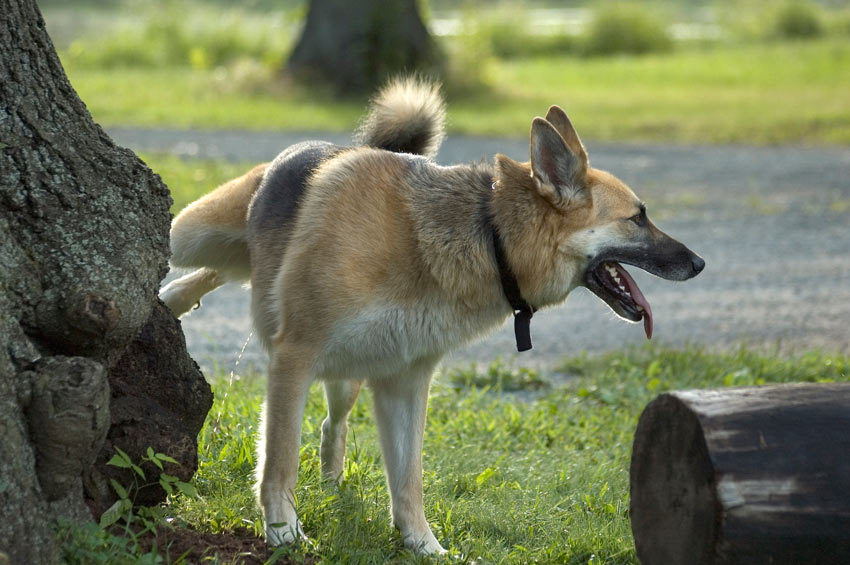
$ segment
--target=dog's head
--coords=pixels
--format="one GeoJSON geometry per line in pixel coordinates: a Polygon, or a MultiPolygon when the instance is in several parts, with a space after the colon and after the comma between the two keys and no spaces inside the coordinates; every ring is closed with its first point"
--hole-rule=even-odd
{"type": "Polygon", "coordinates": [[[632,265],[667,280],[686,280],[700,273],[706,263],[684,245],[658,229],[648,217],[645,205],[624,183],[609,173],[590,167],[586,151],[569,119],[560,107],[552,106],[545,119],[536,117],[531,126],[530,163],[518,163],[502,155],[497,157],[497,184],[501,184],[502,198],[497,199],[497,210],[513,214],[521,221],[512,223],[508,236],[514,240],[512,259],[518,267],[519,286],[529,289],[529,299],[538,301],[542,305],[562,301],[573,288],[583,285],[606,302],[616,314],[629,321],[643,321],[648,338],[652,333],[652,315],[649,303],[622,264],[632,265]]]}

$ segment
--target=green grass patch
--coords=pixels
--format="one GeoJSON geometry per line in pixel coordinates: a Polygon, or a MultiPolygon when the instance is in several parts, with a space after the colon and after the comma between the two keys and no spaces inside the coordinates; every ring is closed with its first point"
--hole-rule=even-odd
{"type": "Polygon", "coordinates": [[[479,100],[458,100],[449,106],[450,123],[456,130],[477,134],[518,135],[528,130],[528,116],[544,114],[549,104],[557,103],[565,109],[583,137],[598,140],[768,144],[781,143],[850,143],[850,100],[842,94],[850,87],[850,75],[842,70],[850,66],[850,41],[825,40],[812,42],[755,44],[739,47],[721,47],[638,57],[580,59],[572,57],[545,57],[494,63],[492,71],[497,87],[479,100]]]}
{"type": "Polygon", "coordinates": [[[225,182],[242,175],[253,167],[257,163],[234,163],[220,160],[202,159],[184,159],[170,155],[144,153],[139,156],[155,173],[159,174],[165,184],[169,187],[173,201],[171,209],[172,214],[176,214],[187,205],[225,182]]]}
{"type": "MultiPolygon", "coordinates": [[[[448,124],[451,132],[480,135],[525,136],[533,116],[543,114],[553,102],[565,108],[584,138],[605,141],[633,141],[766,144],[789,143],[850,144],[850,72],[850,42],[831,38],[797,42],[765,43],[678,51],[665,54],[595,58],[547,56],[506,60],[486,57],[474,68],[476,86],[450,98],[448,124]]],[[[68,76],[96,120],[104,125],[163,126],[178,128],[238,128],[264,130],[351,131],[363,110],[366,100],[338,100],[325,93],[308,92],[294,87],[240,89],[238,85],[263,83],[251,70],[240,66],[190,70],[183,68],[119,68],[107,70],[77,67],[66,59],[68,76]]]]}
{"type": "MultiPolygon", "coordinates": [[[[554,373],[542,374],[497,363],[483,369],[451,368],[439,372],[432,389],[424,453],[426,514],[437,537],[460,562],[515,563],[636,563],[628,516],[628,471],[631,445],[638,416],[649,400],[665,390],[794,382],[850,381],[850,358],[814,352],[779,358],[743,350],[729,353],[711,353],[698,348],[678,350],[650,346],[599,356],[582,356],[566,360],[554,373]],[[506,389],[531,392],[517,395],[506,389]]],[[[351,415],[345,479],[339,488],[321,482],[319,466],[320,424],[326,412],[321,387],[315,385],[309,397],[304,421],[297,497],[304,526],[314,545],[285,549],[284,555],[294,559],[314,558],[323,563],[427,562],[405,551],[389,520],[389,499],[383,476],[369,392],[362,394],[351,415]]],[[[260,376],[212,377],[216,400],[200,438],[200,469],[193,482],[199,494],[195,499],[176,494],[161,510],[175,524],[219,534],[248,529],[261,533],[261,517],[252,489],[256,433],[264,383],[260,376]]],[[[86,548],[85,539],[76,538],[75,543],[86,548]]]]}

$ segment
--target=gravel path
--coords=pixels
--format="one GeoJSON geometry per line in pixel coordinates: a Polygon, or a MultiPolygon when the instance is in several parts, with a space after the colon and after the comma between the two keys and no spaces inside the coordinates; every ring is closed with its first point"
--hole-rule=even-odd
{"type": "MultiPolygon", "coordinates": [[[[654,341],[670,345],[699,344],[714,348],[731,348],[740,344],[782,351],[816,348],[850,353],[850,148],[622,145],[591,144],[587,144],[593,165],[616,173],[645,200],[655,223],[702,255],[708,264],[704,272],[692,281],[677,283],[660,280],[635,269],[630,270],[652,304],[655,321],[654,341]]],[[[511,325],[447,358],[448,362],[490,361],[499,356],[533,366],[551,366],[564,357],[585,351],[598,352],[644,342],[642,326],[623,323],[589,292],[581,288],[572,294],[565,305],[538,313],[532,322],[533,351],[516,355],[511,325]]],[[[315,137],[345,144],[348,137],[323,134],[292,134],[113,129],[109,132],[118,143],[136,150],[254,162],[269,160],[290,143],[315,137]]],[[[206,368],[232,369],[250,332],[247,290],[231,284],[207,296],[201,308],[182,320],[191,353],[206,368]]],[[[437,161],[447,164],[477,160],[501,152],[519,159],[527,159],[527,140],[452,137],[446,141],[437,161]]],[[[265,366],[265,356],[256,340],[250,340],[240,365],[265,366]]]]}

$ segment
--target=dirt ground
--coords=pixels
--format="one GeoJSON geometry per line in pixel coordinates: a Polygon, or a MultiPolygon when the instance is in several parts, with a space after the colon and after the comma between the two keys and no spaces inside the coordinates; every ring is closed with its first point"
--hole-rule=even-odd
{"type": "MultiPolygon", "coordinates": [[[[651,216],[659,226],[703,256],[708,266],[697,278],[681,284],[660,280],[632,268],[631,272],[652,305],[655,321],[654,342],[677,346],[692,344],[724,349],[745,345],[770,351],[793,351],[816,348],[847,353],[850,347],[850,148],[707,146],[611,145],[586,142],[592,165],[611,171],[628,183],[646,203],[651,216]]],[[[534,350],[517,355],[510,325],[447,356],[446,363],[489,362],[499,356],[529,366],[552,367],[562,358],[586,351],[594,353],[645,342],[641,326],[621,322],[599,299],[580,288],[560,307],[538,312],[531,323],[534,350]]],[[[240,353],[251,332],[248,311],[248,290],[232,284],[209,295],[200,309],[182,319],[191,353],[205,369],[244,370],[250,366],[265,368],[266,358],[256,339],[251,339],[240,358],[240,353]]],[[[118,143],[139,151],[169,152],[179,155],[253,161],[269,160],[290,143],[317,137],[346,144],[347,136],[230,132],[188,132],[118,129],[108,131],[118,143]]],[[[527,160],[528,146],[525,139],[448,138],[437,162],[448,164],[491,158],[497,152],[527,160]]]]}
{"type": "MultiPolygon", "coordinates": [[[[149,552],[155,543],[160,556],[168,555],[170,561],[182,556],[187,563],[211,563],[233,565],[261,565],[269,562],[274,554],[274,548],[270,548],[263,539],[255,537],[249,530],[240,530],[227,534],[208,534],[185,528],[160,527],[155,534],[149,534],[142,537],[142,549],[149,552]]],[[[284,565],[294,562],[282,556],[276,556],[274,563],[284,565]]],[[[298,563],[309,565],[315,561],[309,559],[298,563]]]]}

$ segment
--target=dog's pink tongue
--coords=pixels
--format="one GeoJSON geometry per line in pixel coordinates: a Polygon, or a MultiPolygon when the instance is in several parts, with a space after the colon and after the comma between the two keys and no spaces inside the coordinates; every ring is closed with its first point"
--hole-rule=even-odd
{"type": "Polygon", "coordinates": [[[636,283],[626,270],[622,266],[617,263],[616,267],[621,279],[625,281],[629,292],[636,304],[643,308],[643,316],[644,327],[647,339],[651,339],[653,331],[653,323],[651,307],[636,283]]]}

